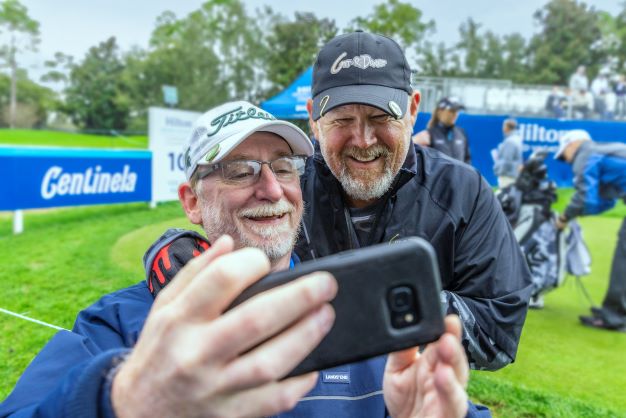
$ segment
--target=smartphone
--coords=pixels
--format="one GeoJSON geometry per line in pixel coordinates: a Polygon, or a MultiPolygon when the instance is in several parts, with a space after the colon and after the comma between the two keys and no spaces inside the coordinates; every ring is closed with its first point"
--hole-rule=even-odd
{"type": "Polygon", "coordinates": [[[310,371],[327,369],[434,341],[444,332],[443,308],[440,299],[441,286],[436,255],[431,245],[422,238],[411,237],[396,241],[344,252],[299,264],[292,269],[269,274],[242,292],[231,305],[229,309],[264,291],[286,283],[307,274],[318,271],[327,271],[334,275],[338,283],[338,292],[331,304],[334,308],[336,317],[333,327],[320,343],[288,376],[296,376],[310,371]]]}

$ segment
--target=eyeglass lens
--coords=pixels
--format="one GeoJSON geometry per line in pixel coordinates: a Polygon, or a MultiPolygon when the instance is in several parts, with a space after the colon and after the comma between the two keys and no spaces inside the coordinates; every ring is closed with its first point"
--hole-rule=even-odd
{"type": "Polygon", "coordinates": [[[262,165],[267,163],[278,180],[282,180],[286,181],[293,180],[300,172],[304,164],[302,160],[291,157],[283,157],[269,162],[263,162],[252,160],[244,160],[232,161],[222,164],[222,176],[226,181],[238,183],[252,183],[257,181],[260,175],[262,165]]]}

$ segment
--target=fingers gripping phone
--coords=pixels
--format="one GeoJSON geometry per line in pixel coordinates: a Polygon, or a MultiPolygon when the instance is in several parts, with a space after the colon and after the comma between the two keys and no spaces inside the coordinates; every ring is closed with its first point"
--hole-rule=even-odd
{"type": "Polygon", "coordinates": [[[293,376],[316,370],[320,370],[435,341],[444,331],[443,312],[440,297],[441,286],[437,261],[433,248],[426,240],[416,237],[344,252],[296,265],[293,269],[269,274],[242,292],[231,305],[229,309],[264,291],[286,283],[307,274],[318,271],[327,271],[334,275],[338,283],[338,292],[331,304],[335,310],[336,318],[332,329],[320,343],[288,376],[293,376]]]}

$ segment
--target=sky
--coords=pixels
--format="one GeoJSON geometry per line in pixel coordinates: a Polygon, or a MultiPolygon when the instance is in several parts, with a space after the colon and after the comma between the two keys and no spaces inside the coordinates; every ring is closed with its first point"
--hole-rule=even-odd
{"type": "MultiPolygon", "coordinates": [[[[37,52],[22,57],[20,62],[24,65],[33,79],[44,72],[43,61],[52,58],[55,52],[59,51],[74,57],[77,62],[81,60],[90,48],[114,35],[123,52],[135,45],[146,48],[158,15],[167,10],[172,11],[180,18],[199,8],[203,0],[20,0],[28,9],[29,16],[40,23],[41,43],[37,52]]],[[[483,30],[490,30],[500,35],[518,32],[528,38],[536,31],[532,15],[545,4],[547,0],[432,0],[428,1],[407,0],[422,11],[424,20],[434,20],[437,27],[432,41],[450,44],[458,40],[458,27],[470,17],[482,25],[483,30]]],[[[267,5],[287,16],[293,17],[295,11],[312,11],[319,17],[333,18],[341,30],[353,17],[369,15],[376,4],[380,4],[383,0],[338,1],[334,0],[243,0],[251,16],[258,7],[267,5]]],[[[593,4],[596,9],[607,11],[614,15],[619,14],[621,0],[592,0],[587,4],[593,4]]]]}

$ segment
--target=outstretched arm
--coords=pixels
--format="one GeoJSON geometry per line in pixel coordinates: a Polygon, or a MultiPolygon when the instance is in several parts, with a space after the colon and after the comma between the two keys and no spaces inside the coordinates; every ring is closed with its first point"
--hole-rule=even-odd
{"type": "Polygon", "coordinates": [[[158,296],[137,345],[114,378],[112,390],[112,403],[117,417],[218,416],[241,416],[272,415],[291,408],[315,385],[316,373],[281,380],[321,341],[332,325],[335,314],[328,303],[336,293],[336,282],[327,274],[315,274],[258,295],[228,312],[222,313],[240,292],[269,271],[269,261],[259,250],[246,249],[231,253],[233,246],[232,238],[222,238],[203,254],[191,261],[158,296]]]}

